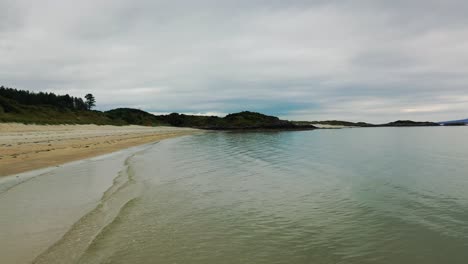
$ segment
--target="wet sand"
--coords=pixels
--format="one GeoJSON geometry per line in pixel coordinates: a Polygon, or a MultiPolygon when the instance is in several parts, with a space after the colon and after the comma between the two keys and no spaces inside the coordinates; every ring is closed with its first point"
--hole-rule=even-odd
{"type": "Polygon", "coordinates": [[[122,149],[168,138],[196,133],[201,131],[195,129],[185,128],[163,127],[123,126],[74,125],[28,125],[12,123],[0,123],[0,176],[10,175],[46,167],[54,166],[69,162],[92,157],[113,152],[122,149]]]}
{"type": "Polygon", "coordinates": [[[77,247],[86,247],[90,239],[112,220],[125,203],[136,197],[138,185],[130,181],[127,162],[135,154],[148,148],[155,142],[169,138],[203,132],[195,129],[167,127],[116,126],[78,125],[30,125],[3,123],[0,127],[0,177],[0,193],[0,257],[0,263],[63,263],[62,257],[52,260],[48,258],[38,257],[41,253],[48,257],[55,256],[55,248],[50,252],[46,250],[64,237],[74,236],[73,230],[80,230],[79,243],[75,239],[72,245],[62,243],[73,257],[78,253],[77,247]]]}
{"type": "Polygon", "coordinates": [[[74,263],[81,252],[108,223],[113,220],[121,208],[138,194],[139,184],[131,180],[129,164],[131,157],[151,147],[153,143],[124,149],[100,156],[68,163],[59,166],[36,170],[0,178],[0,235],[0,263],[74,263]],[[57,255],[56,244],[63,255],[57,255]],[[44,253],[47,259],[40,257],[44,253]],[[75,234],[78,229],[80,234],[75,234]]]}

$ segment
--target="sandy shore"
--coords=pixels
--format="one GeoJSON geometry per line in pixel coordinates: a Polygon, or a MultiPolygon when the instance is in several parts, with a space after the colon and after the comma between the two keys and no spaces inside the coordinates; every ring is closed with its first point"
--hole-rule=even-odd
{"type": "Polygon", "coordinates": [[[27,125],[11,123],[0,123],[0,176],[10,175],[41,168],[58,165],[68,162],[87,158],[112,152],[122,149],[168,138],[200,132],[200,130],[185,128],[163,127],[121,126],[73,125],[27,125]]]}

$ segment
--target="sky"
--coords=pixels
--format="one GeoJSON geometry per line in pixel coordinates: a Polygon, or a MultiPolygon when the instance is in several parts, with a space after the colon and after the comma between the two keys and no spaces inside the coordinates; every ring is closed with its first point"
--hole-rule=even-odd
{"type": "Polygon", "coordinates": [[[77,1],[65,0],[0,0],[0,85],[34,91],[46,91],[82,97],[89,92],[96,97],[98,110],[106,110],[118,107],[132,107],[155,113],[168,113],[173,112],[218,115],[246,110],[261,112],[293,120],[323,120],[334,119],[380,123],[402,119],[437,121],[468,118],[468,1],[398,0],[306,1],[244,0],[228,1],[86,0],[77,1]]]}

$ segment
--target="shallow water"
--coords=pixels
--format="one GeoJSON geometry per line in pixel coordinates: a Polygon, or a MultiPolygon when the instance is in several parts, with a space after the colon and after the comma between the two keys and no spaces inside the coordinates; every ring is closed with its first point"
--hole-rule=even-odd
{"type": "Polygon", "coordinates": [[[315,263],[465,263],[468,258],[468,139],[468,128],[464,127],[436,128],[379,128],[257,133],[210,133],[163,141],[126,159],[126,184],[120,185],[103,198],[102,206],[86,216],[56,244],[36,259],[37,263],[315,263]],[[106,227],[97,229],[98,233],[82,232],[97,222],[106,227]],[[88,241],[76,248],[76,241],[88,241]],[[113,210],[112,217],[101,220],[113,210]]]}
{"type": "MultiPolygon", "coordinates": [[[[31,263],[40,253],[45,251],[67,232],[86,219],[81,217],[93,211],[99,205],[106,204],[106,198],[126,182],[126,170],[128,166],[126,161],[150,145],[136,147],[90,159],[58,166],[1,178],[0,185],[0,263],[31,263]]],[[[80,229],[80,234],[72,244],[70,251],[79,253],[79,245],[86,241],[92,241],[92,235],[98,232],[106,225],[107,221],[111,221],[118,212],[118,203],[116,208],[108,208],[96,219],[89,224],[80,229]],[[80,239],[80,243],[74,242],[80,239]]],[[[112,197],[111,202],[119,198],[121,203],[126,203],[131,195],[123,196],[119,194],[112,197]]],[[[59,254],[66,254],[63,250],[59,254]]],[[[59,261],[57,263],[67,263],[59,261]]]]}

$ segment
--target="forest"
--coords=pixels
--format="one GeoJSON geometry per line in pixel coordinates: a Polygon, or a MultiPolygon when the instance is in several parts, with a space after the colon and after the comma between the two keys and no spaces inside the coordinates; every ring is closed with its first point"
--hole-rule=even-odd
{"type": "Polygon", "coordinates": [[[43,92],[36,93],[25,90],[21,90],[0,86],[0,96],[7,99],[13,100],[20,104],[25,105],[47,105],[54,106],[58,108],[81,111],[79,110],[89,110],[93,107],[95,102],[94,97],[90,94],[86,95],[86,100],[68,95],[57,95],[53,93],[43,92]]]}

